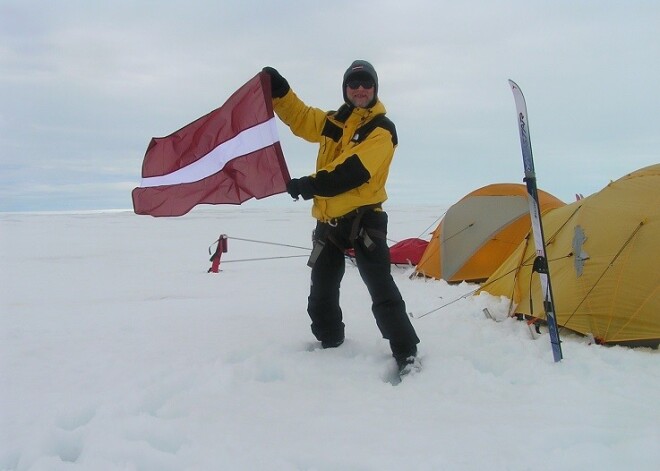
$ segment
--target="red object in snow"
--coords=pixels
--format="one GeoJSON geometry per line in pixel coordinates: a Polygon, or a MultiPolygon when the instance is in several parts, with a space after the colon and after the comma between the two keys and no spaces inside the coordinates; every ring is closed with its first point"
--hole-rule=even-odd
{"type": "Polygon", "coordinates": [[[211,256],[210,261],[212,262],[212,266],[209,268],[208,273],[218,273],[219,269],[220,261],[222,253],[226,253],[228,250],[228,236],[225,234],[221,234],[217,242],[217,247],[215,253],[211,256]]]}
{"type": "Polygon", "coordinates": [[[391,264],[408,264],[417,265],[421,258],[429,243],[430,242],[417,238],[410,238],[399,242],[390,247],[391,264]]]}
{"type": "MultiPolygon", "coordinates": [[[[390,256],[392,264],[403,265],[417,265],[421,258],[429,243],[430,242],[417,238],[409,238],[399,242],[390,247],[390,256]]],[[[346,255],[351,258],[355,258],[355,254],[353,249],[346,250],[346,255]]]]}

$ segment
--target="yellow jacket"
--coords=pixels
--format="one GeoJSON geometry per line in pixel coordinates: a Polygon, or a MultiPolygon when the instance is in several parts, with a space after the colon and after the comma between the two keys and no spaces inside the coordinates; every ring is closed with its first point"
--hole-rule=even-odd
{"type": "Polygon", "coordinates": [[[336,112],[327,112],[304,104],[293,91],[289,90],[282,98],[274,98],[273,107],[278,116],[291,130],[295,135],[308,141],[320,144],[316,165],[316,173],[306,178],[312,184],[314,201],[312,215],[317,219],[324,222],[344,215],[362,206],[385,202],[387,198],[385,186],[397,141],[395,126],[384,115],[386,111],[384,106],[379,100],[370,108],[350,108],[345,105],[336,112]],[[364,137],[355,132],[369,122],[379,124],[364,137]]]}

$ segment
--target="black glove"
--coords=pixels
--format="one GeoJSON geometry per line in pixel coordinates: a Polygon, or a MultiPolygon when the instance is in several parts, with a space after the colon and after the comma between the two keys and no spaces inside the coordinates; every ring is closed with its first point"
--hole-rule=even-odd
{"type": "Polygon", "coordinates": [[[271,82],[271,94],[273,98],[280,98],[286,95],[290,89],[290,87],[286,79],[275,69],[271,67],[264,67],[262,70],[270,76],[271,82]]]}
{"type": "Polygon", "coordinates": [[[314,194],[313,188],[310,177],[302,177],[298,179],[294,178],[289,181],[286,188],[288,193],[294,200],[298,200],[301,195],[305,200],[313,198],[314,194]]]}
{"type": "Polygon", "coordinates": [[[286,188],[288,193],[294,200],[298,200],[300,195],[300,190],[299,179],[291,179],[287,184],[286,188]]]}

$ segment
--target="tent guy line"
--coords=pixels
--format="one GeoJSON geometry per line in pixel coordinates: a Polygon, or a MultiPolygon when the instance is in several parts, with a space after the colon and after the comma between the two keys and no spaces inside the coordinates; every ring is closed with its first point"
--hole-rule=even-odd
{"type": "MultiPolygon", "coordinates": [[[[275,242],[266,241],[250,239],[236,237],[225,235],[225,238],[239,241],[269,245],[285,247],[302,249],[303,250],[312,251],[311,247],[306,247],[287,244],[275,242]]],[[[211,253],[211,248],[214,244],[218,243],[220,239],[219,239],[209,246],[209,253],[211,253]]]]}

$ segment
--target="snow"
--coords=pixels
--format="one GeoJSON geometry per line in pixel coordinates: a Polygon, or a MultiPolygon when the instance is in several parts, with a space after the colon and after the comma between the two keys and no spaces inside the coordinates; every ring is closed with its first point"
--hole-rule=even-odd
{"type": "MultiPolygon", "coordinates": [[[[242,238],[308,247],[313,226],[308,207],[298,203],[275,209],[254,201],[239,207],[207,207],[180,218],[150,218],[124,211],[88,213],[0,214],[0,411],[0,470],[9,470],[427,470],[660,470],[659,351],[589,345],[586,339],[563,332],[564,361],[554,364],[547,333],[534,341],[524,323],[506,317],[507,301],[486,295],[473,296],[475,285],[409,279],[410,267],[395,267],[393,271],[419,334],[423,370],[397,384],[387,342],[380,337],[371,314],[368,295],[355,267],[348,265],[341,293],[348,339],[338,350],[316,350],[305,308],[309,279],[305,250],[238,240],[242,238]],[[208,248],[223,232],[231,237],[218,274],[209,274],[208,248]],[[501,322],[486,319],[481,309],[487,307],[501,322]]],[[[418,236],[443,214],[443,207],[388,208],[392,241],[418,236]]]]}

